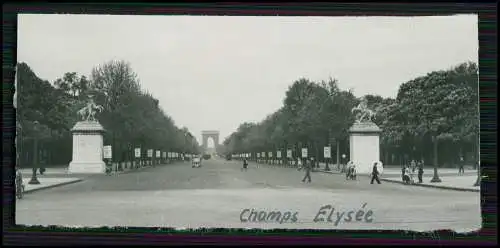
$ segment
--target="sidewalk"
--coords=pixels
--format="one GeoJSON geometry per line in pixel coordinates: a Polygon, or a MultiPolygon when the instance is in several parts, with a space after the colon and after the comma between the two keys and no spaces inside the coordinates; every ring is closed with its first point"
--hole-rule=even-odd
{"type": "MultiPolygon", "coordinates": [[[[465,191],[480,192],[480,186],[473,186],[477,179],[477,171],[473,170],[469,170],[465,171],[464,175],[458,175],[457,169],[438,169],[438,174],[441,181],[440,183],[431,183],[430,181],[433,177],[433,169],[427,169],[423,176],[423,183],[419,184],[407,185],[402,182],[401,173],[401,169],[391,168],[384,168],[383,174],[381,176],[380,180],[393,183],[398,183],[402,184],[406,186],[416,186],[437,188],[444,189],[461,191],[465,191]]],[[[321,169],[316,171],[325,173],[336,174],[341,174],[338,170],[334,169],[330,171],[325,171],[323,165],[321,169]]],[[[414,178],[417,180],[419,178],[414,178]]]]}
{"type": "MultiPolygon", "coordinates": [[[[473,186],[477,179],[477,175],[447,176],[439,176],[442,182],[438,183],[432,183],[430,182],[433,177],[433,174],[428,175],[423,175],[423,183],[418,183],[411,185],[406,186],[416,186],[437,188],[462,191],[480,192],[480,186],[473,186]]],[[[389,178],[382,176],[381,180],[388,182],[404,184],[401,178],[397,179],[398,178],[389,178]]]]}
{"type": "MultiPolygon", "coordinates": [[[[40,175],[39,170],[37,170],[37,177],[40,178],[69,177],[67,176],[80,177],[86,177],[94,174],[76,173],[68,173],[68,167],[58,167],[56,168],[46,168],[46,169],[43,175],[40,175]]],[[[123,170],[119,171],[117,169],[117,163],[113,164],[111,175],[123,174],[142,170],[148,168],[152,168],[156,166],[165,166],[171,164],[175,164],[183,161],[172,161],[169,163],[159,164],[154,166],[150,165],[145,166],[134,169],[130,168],[132,167],[130,162],[126,163],[123,163],[123,170]]],[[[31,177],[32,173],[32,168],[22,168],[21,171],[24,177],[31,177]]]]}
{"type": "Polygon", "coordinates": [[[39,183],[41,184],[28,184],[28,182],[32,179],[28,177],[29,178],[23,178],[23,183],[25,187],[24,192],[25,193],[30,193],[44,189],[48,189],[51,188],[65,185],[79,182],[83,180],[84,179],[72,177],[68,178],[38,178],[39,183]]]}
{"type": "MultiPolygon", "coordinates": [[[[432,179],[434,171],[432,167],[425,168],[423,178],[423,183],[419,184],[407,185],[402,182],[401,175],[401,169],[394,167],[385,167],[380,179],[387,182],[404,184],[406,186],[413,186],[428,187],[452,190],[463,191],[480,192],[480,186],[473,186],[477,179],[477,170],[473,170],[472,168],[467,168],[464,173],[464,175],[458,175],[458,169],[452,168],[438,168],[438,174],[441,181],[440,183],[431,183],[430,180],[432,179]]],[[[320,168],[314,168],[313,172],[319,172],[333,174],[345,174],[340,172],[335,164],[329,164],[330,171],[324,171],[325,165],[324,163],[320,163],[320,168]]],[[[269,166],[285,166],[283,165],[271,165],[265,164],[269,166]]]]}
{"type": "MultiPolygon", "coordinates": [[[[30,193],[45,189],[57,187],[75,183],[80,182],[91,176],[96,174],[80,174],[68,173],[68,169],[63,167],[59,167],[57,168],[47,168],[43,175],[40,175],[39,170],[37,173],[37,178],[40,184],[28,184],[31,179],[32,169],[26,168],[21,169],[21,173],[23,174],[23,183],[25,187],[24,193],[30,193]]],[[[116,175],[138,171],[148,168],[153,168],[153,166],[148,165],[134,170],[130,168],[130,164],[129,162],[123,171],[113,171],[110,175],[116,175]]],[[[168,164],[154,165],[157,166],[163,166],[168,164]]],[[[175,161],[170,163],[173,164],[179,161],[175,161]]],[[[116,164],[114,164],[114,168],[116,168],[116,164]]],[[[103,174],[97,174],[98,175],[105,175],[103,174]]]]}

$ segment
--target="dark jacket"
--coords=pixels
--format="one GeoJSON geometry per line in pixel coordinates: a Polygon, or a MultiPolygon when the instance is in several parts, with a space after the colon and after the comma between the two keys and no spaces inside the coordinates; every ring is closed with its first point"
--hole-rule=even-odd
{"type": "Polygon", "coordinates": [[[304,169],[307,171],[311,171],[312,167],[312,165],[313,161],[306,161],[304,164],[304,169]]]}
{"type": "Polygon", "coordinates": [[[374,164],[372,173],[374,176],[379,174],[377,167],[377,165],[375,165],[374,164]]]}

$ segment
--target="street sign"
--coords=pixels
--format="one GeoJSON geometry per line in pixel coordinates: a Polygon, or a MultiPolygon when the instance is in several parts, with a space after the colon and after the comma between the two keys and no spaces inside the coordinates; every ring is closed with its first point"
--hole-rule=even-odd
{"type": "Polygon", "coordinates": [[[302,158],[307,158],[308,156],[308,149],[306,148],[302,148],[302,158]]]}
{"type": "Polygon", "coordinates": [[[292,158],[292,150],[287,150],[287,158],[292,158]]]}
{"type": "Polygon", "coordinates": [[[147,155],[150,159],[153,155],[153,150],[152,149],[148,149],[147,154],[147,155]]]}
{"type": "Polygon", "coordinates": [[[281,151],[277,151],[277,158],[281,158],[281,151]]]}
{"type": "Polygon", "coordinates": [[[257,153],[257,158],[260,158],[260,153],[257,153]]]}
{"type": "Polygon", "coordinates": [[[268,152],[268,157],[271,158],[272,158],[273,155],[272,152],[268,152]]]}
{"type": "Polygon", "coordinates": [[[265,155],[265,152],[262,152],[261,154],[261,158],[262,156],[264,159],[265,155]]]}
{"type": "Polygon", "coordinates": [[[103,155],[104,159],[111,159],[112,157],[112,147],[108,145],[109,146],[104,146],[103,149],[103,155]]]}
{"type": "Polygon", "coordinates": [[[141,156],[141,148],[135,148],[135,153],[134,151],[135,155],[135,158],[140,158],[141,156]]]}
{"type": "Polygon", "coordinates": [[[329,147],[324,147],[324,158],[331,158],[331,148],[329,147]]]}
{"type": "Polygon", "coordinates": [[[161,156],[161,151],[157,150],[156,151],[156,158],[160,158],[161,156]]]}

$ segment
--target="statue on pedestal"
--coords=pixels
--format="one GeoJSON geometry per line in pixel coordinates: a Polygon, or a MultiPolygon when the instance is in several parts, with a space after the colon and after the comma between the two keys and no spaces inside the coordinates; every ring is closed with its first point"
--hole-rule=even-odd
{"type": "Polygon", "coordinates": [[[370,123],[375,115],[375,112],[369,109],[366,97],[363,97],[363,98],[359,104],[350,111],[355,114],[355,119],[356,123],[370,123]]]}
{"type": "Polygon", "coordinates": [[[86,105],[86,106],[77,111],[82,120],[76,123],[74,127],[71,129],[73,138],[73,149],[72,160],[69,165],[68,172],[71,173],[79,173],[104,174],[106,171],[106,166],[103,160],[103,134],[105,131],[101,124],[96,120],[95,116],[97,112],[103,112],[103,107],[96,104],[91,95],[86,105]]]}
{"type": "Polygon", "coordinates": [[[380,136],[381,130],[372,120],[376,113],[368,108],[368,102],[365,96],[358,105],[351,110],[355,117],[355,123],[349,128],[350,160],[356,164],[356,173],[368,175],[371,175],[373,169],[374,161],[380,161],[380,136]]]}
{"type": "Polygon", "coordinates": [[[92,97],[93,96],[89,96],[89,99],[85,107],[81,109],[77,112],[80,117],[81,117],[83,121],[96,121],[95,116],[96,113],[98,112],[102,112],[103,108],[101,105],[97,105],[94,101],[92,97]]]}

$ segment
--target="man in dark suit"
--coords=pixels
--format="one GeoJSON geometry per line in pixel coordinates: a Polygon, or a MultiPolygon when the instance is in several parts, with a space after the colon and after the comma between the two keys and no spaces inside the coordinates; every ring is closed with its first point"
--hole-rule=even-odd
{"type": "Polygon", "coordinates": [[[246,158],[244,158],[243,161],[243,168],[242,169],[246,171],[248,167],[248,162],[246,158]]]}
{"type": "Polygon", "coordinates": [[[378,176],[379,176],[379,174],[377,166],[377,162],[376,161],[373,165],[372,174],[371,184],[373,184],[374,180],[376,180],[378,184],[382,184],[381,183],[378,176]]]}
{"type": "Polygon", "coordinates": [[[419,183],[422,183],[423,181],[422,176],[423,178],[424,169],[423,171],[424,162],[422,159],[419,163],[418,161],[418,177],[419,183]]]}
{"type": "Polygon", "coordinates": [[[309,163],[307,160],[304,160],[304,164],[303,166],[305,171],[305,175],[302,181],[303,182],[305,182],[306,179],[308,179],[308,183],[311,183],[311,178],[310,173],[312,169],[313,163],[315,161],[311,160],[309,163]]]}
{"type": "Polygon", "coordinates": [[[464,173],[464,166],[465,162],[463,157],[460,157],[459,166],[459,175],[463,175],[464,173]]]}

